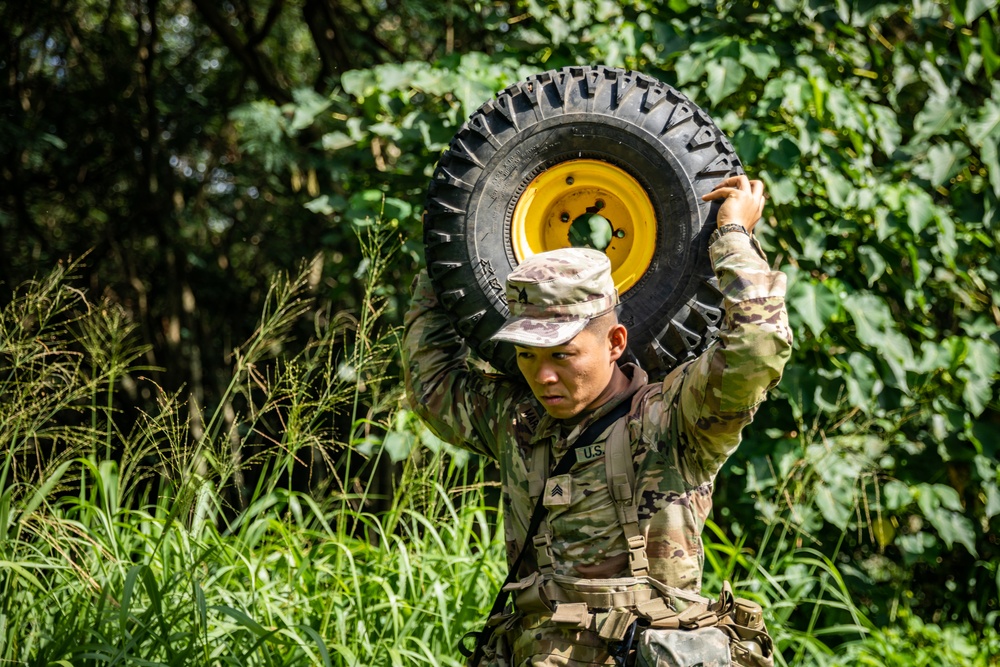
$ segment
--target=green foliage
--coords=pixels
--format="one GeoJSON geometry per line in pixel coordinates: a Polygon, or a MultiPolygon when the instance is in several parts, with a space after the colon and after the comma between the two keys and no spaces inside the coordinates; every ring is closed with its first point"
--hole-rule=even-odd
{"type": "MultiPolygon", "coordinates": [[[[144,628],[188,606],[205,610],[178,622],[179,651],[216,645],[204,641],[208,617],[223,637],[249,637],[261,656],[247,662],[324,659],[310,633],[325,629],[254,607],[228,591],[244,574],[195,585],[209,558],[186,560],[168,573],[163,544],[182,544],[181,522],[208,532],[237,514],[270,536],[260,543],[273,564],[320,542],[329,508],[304,510],[301,536],[280,531],[304,503],[291,489],[338,487],[329,498],[353,522],[350,537],[407,534],[409,545],[443,528],[414,514],[387,529],[385,515],[396,503],[388,471],[433,447],[449,453],[405,411],[390,416],[391,392],[377,393],[393,362],[369,364],[378,351],[364,342],[400,323],[407,286],[421,260],[420,219],[424,191],[438,155],[469,113],[496,91],[541,69],[598,63],[633,68],[672,83],[712,113],[753,176],[764,179],[771,201],[757,236],[787,274],[796,355],[716,489],[715,571],[737,577],[771,604],[784,660],[834,664],[830,648],[841,642],[861,664],[935,664],[989,660],[992,635],[976,646],[958,639],[996,625],[1000,548],[993,537],[999,512],[997,377],[1000,376],[1000,8],[994,0],[919,1],[779,0],[773,3],[549,1],[337,5],[338,13],[311,11],[322,3],[235,1],[224,6],[154,0],[109,7],[88,2],[8,4],[2,10],[0,278],[9,287],[93,248],[85,264],[72,265],[101,299],[86,310],[80,293],[52,288],[60,278],[4,298],[0,434],[10,454],[0,516],[45,512],[74,547],[61,560],[54,546],[40,538],[14,543],[20,550],[40,549],[44,565],[10,569],[35,596],[51,574],[77,575],[70,564],[117,553],[97,519],[110,526],[127,515],[145,534],[165,536],[156,551],[115,567],[93,563],[115,596],[92,597],[88,580],[47,606],[17,605],[5,598],[5,628],[17,627],[13,613],[98,607],[81,616],[103,624],[125,597],[140,611],[144,628]],[[375,262],[358,231],[372,231],[401,240],[401,249],[388,265],[375,262]],[[310,258],[309,272],[271,291],[269,278],[310,258]],[[149,470],[163,478],[171,509],[152,499],[149,470]],[[355,486],[360,471],[381,462],[362,487],[370,506],[360,507],[355,486]],[[239,346],[269,308],[257,345],[239,346]]],[[[364,661],[346,617],[324,616],[344,637],[326,645],[332,660],[364,661]]],[[[234,546],[225,568],[245,574],[266,588],[250,552],[234,546]]],[[[454,655],[438,634],[399,650],[454,655]]],[[[415,627],[393,617],[393,628],[414,638],[415,627]]],[[[379,546],[370,558],[410,558],[379,546]]],[[[141,655],[166,659],[154,638],[141,655]]],[[[336,553],[370,554],[357,543],[336,553]]]]}
{"type": "Polygon", "coordinates": [[[916,617],[906,616],[902,625],[874,631],[870,639],[862,643],[849,645],[842,655],[829,664],[838,666],[923,667],[954,665],[974,667],[990,667],[997,664],[1000,653],[1000,636],[995,629],[986,626],[979,637],[966,625],[948,626],[942,627],[937,624],[925,623],[916,617]]]}
{"type": "MultiPolygon", "coordinates": [[[[725,476],[727,498],[792,476],[795,519],[818,549],[843,543],[845,557],[858,563],[856,591],[864,590],[872,612],[881,620],[902,601],[926,615],[947,614],[981,623],[999,609],[997,591],[974,586],[998,552],[988,528],[998,509],[996,381],[1000,372],[1000,302],[989,285],[998,278],[1000,98],[993,47],[1000,32],[995,3],[806,3],[790,1],[754,7],[701,2],[653,3],[527,3],[525,20],[512,24],[508,50],[489,57],[472,54],[434,64],[406,63],[350,72],[342,77],[343,92],[329,98],[344,117],[322,135],[331,161],[353,154],[392,177],[376,188],[390,201],[419,198],[434,155],[486,93],[541,67],[602,62],[647,71],[680,88],[719,119],[751,173],[766,181],[772,204],[759,234],[766,248],[785,265],[797,350],[777,394],[758,419],[770,428],[751,434],[744,448],[751,466],[735,461],[731,470],[757,470],[758,477],[725,476]],[[883,554],[905,566],[870,588],[883,554]],[[928,582],[930,572],[950,573],[955,585],[940,595],[928,582]],[[781,475],[759,476],[765,468],[782,470],[781,475]]],[[[728,530],[745,532],[758,515],[773,521],[774,509],[759,501],[734,505],[728,530]]],[[[334,217],[358,204],[324,194],[313,204],[334,217]]]]}
{"type": "MultiPolygon", "coordinates": [[[[385,378],[373,372],[396,347],[371,337],[383,300],[369,293],[365,317],[355,321],[323,317],[323,310],[305,296],[309,267],[296,277],[274,281],[256,334],[240,347],[227,396],[242,398],[242,411],[227,422],[224,411],[206,415],[163,393],[156,411],[142,416],[132,433],[114,429],[111,408],[96,399],[139,370],[134,330],[108,311],[88,302],[72,282],[71,266],[23,287],[0,313],[0,434],[5,442],[0,509],[0,657],[9,663],[81,664],[121,661],[144,664],[355,665],[421,664],[458,665],[452,643],[479,620],[502,576],[503,543],[489,522],[483,482],[405,410],[390,420],[399,392],[381,393],[385,378]],[[319,483],[311,493],[291,489],[295,463],[340,457],[338,470],[355,472],[350,480],[319,483]],[[303,318],[323,323],[297,353],[287,352],[294,324],[303,318]],[[404,461],[393,490],[379,490],[382,454],[404,461]],[[332,414],[347,411],[356,424],[348,441],[338,442],[328,428],[332,414]],[[279,446],[252,455],[253,433],[269,436],[279,446]],[[125,456],[116,461],[97,449],[107,441],[125,456]],[[392,440],[415,440],[407,452],[393,450],[392,440]],[[336,343],[350,331],[352,343],[345,348],[336,343]],[[76,415],[76,424],[68,428],[66,414],[76,415]],[[256,485],[245,488],[255,471],[256,485]]],[[[378,284],[385,264],[379,240],[367,241],[370,285],[378,284]]]]}
{"type": "MultiPolygon", "coordinates": [[[[506,571],[503,531],[494,525],[496,492],[481,468],[471,469],[468,456],[435,439],[413,413],[397,407],[397,393],[382,395],[383,378],[368,372],[396,350],[371,340],[371,320],[359,319],[353,344],[339,355],[330,341],[345,331],[331,319],[297,352],[271,357],[299,319],[317,319],[316,305],[302,296],[308,266],[302,275],[274,282],[256,334],[240,348],[229,393],[245,397],[245,408],[230,425],[210,414],[196,415],[175,397],[161,394],[158,411],[145,415],[133,432],[109,431],[114,445],[130,454],[119,461],[92,451],[107,435],[109,408],[88,398],[136,371],[135,333],[87,302],[63,269],[24,287],[0,314],[4,343],[0,378],[5,400],[21,393],[45,397],[57,385],[67,389],[51,402],[0,401],[0,420],[8,447],[3,460],[5,490],[0,499],[0,655],[5,661],[35,664],[87,664],[98,661],[185,665],[462,665],[453,646],[462,633],[478,628],[506,571]],[[294,461],[318,456],[358,456],[366,465],[338,465],[353,477],[301,492],[289,488],[294,461]],[[103,351],[122,349],[110,373],[95,375],[77,349],[97,339],[103,351]],[[267,433],[282,445],[235,465],[227,449],[246,446],[252,431],[267,433]],[[348,442],[330,444],[326,416],[335,411],[354,412],[355,427],[348,442]],[[233,501],[231,484],[256,467],[262,471],[248,496],[233,501]],[[390,458],[401,463],[391,488],[379,488],[379,464],[390,458]],[[46,463],[33,458],[54,438],[61,438],[63,456],[46,463]],[[64,409],[80,416],[79,429],[61,429],[64,409]],[[192,440],[188,424],[199,416],[202,437],[192,440]],[[363,404],[377,408],[363,415],[356,412],[363,404]]],[[[719,525],[710,522],[706,545],[706,589],[717,591],[723,578],[733,580],[739,593],[763,603],[782,665],[837,665],[825,637],[875,635],[846,647],[863,664],[877,664],[875,656],[897,657],[905,638],[922,651],[938,636],[949,639],[949,656],[977,656],[967,629],[908,624],[908,635],[876,630],[852,601],[846,577],[832,558],[812,547],[794,547],[795,535],[778,534],[774,521],[758,552],[751,548],[748,533],[733,542],[719,525]]],[[[384,266],[377,241],[365,241],[374,286],[384,266]]],[[[383,300],[369,294],[369,311],[377,315],[383,300]]],[[[789,489],[760,494],[774,504],[789,489]]]]}

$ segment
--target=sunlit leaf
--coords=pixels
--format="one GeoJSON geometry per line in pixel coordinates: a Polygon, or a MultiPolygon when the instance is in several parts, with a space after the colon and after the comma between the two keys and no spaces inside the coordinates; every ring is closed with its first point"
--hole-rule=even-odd
{"type": "Polygon", "coordinates": [[[934,208],[933,201],[929,194],[921,190],[912,187],[907,194],[904,204],[907,214],[907,221],[908,225],[914,234],[918,234],[924,230],[933,219],[934,215],[934,208]]]}
{"type": "Polygon", "coordinates": [[[849,372],[845,372],[844,379],[847,390],[848,403],[866,413],[871,413],[876,405],[875,398],[884,386],[874,363],[865,355],[859,352],[852,352],[849,356],[849,372]]]}
{"type": "Polygon", "coordinates": [[[819,336],[826,328],[833,317],[839,310],[840,302],[837,296],[825,284],[807,279],[803,279],[795,282],[789,290],[788,297],[791,321],[799,320],[807,326],[814,336],[819,336]]]}
{"type": "MultiPolygon", "coordinates": [[[[964,16],[966,24],[970,25],[986,12],[998,5],[997,0],[968,0],[965,7],[964,16]]],[[[985,21],[983,23],[989,23],[985,21]]]]}
{"type": "Polygon", "coordinates": [[[844,177],[840,172],[830,167],[822,166],[818,170],[825,184],[829,200],[832,205],[837,208],[845,208],[853,204],[856,198],[855,193],[855,189],[849,180],[844,177]]]}
{"type": "Polygon", "coordinates": [[[943,185],[966,165],[966,159],[971,153],[970,149],[964,144],[955,142],[948,144],[938,144],[931,147],[928,151],[925,161],[915,166],[913,170],[915,174],[928,180],[934,186],[943,185]]]}
{"type": "Polygon", "coordinates": [[[962,396],[971,413],[975,416],[982,414],[993,395],[993,388],[1000,365],[1000,352],[992,341],[988,340],[970,340],[967,345],[968,353],[964,362],[966,369],[960,374],[966,381],[962,391],[962,396]]]}
{"type": "Polygon", "coordinates": [[[932,92],[923,108],[918,112],[914,120],[914,128],[917,134],[912,138],[911,143],[923,141],[931,137],[946,134],[960,126],[962,118],[966,110],[963,104],[946,90],[932,92]]]}
{"type": "Polygon", "coordinates": [[[759,44],[749,45],[741,42],[740,49],[739,62],[751,70],[758,79],[766,80],[769,74],[781,63],[772,46],[768,44],[763,45],[759,44]]]}
{"type": "Polygon", "coordinates": [[[951,511],[944,509],[938,509],[925,516],[949,549],[956,543],[963,545],[970,554],[977,555],[976,544],[976,532],[972,521],[967,517],[956,511],[951,511]]]}
{"type": "Polygon", "coordinates": [[[857,248],[858,255],[861,260],[863,269],[862,273],[867,279],[869,288],[884,274],[887,263],[877,249],[871,246],[864,245],[857,248]]]}

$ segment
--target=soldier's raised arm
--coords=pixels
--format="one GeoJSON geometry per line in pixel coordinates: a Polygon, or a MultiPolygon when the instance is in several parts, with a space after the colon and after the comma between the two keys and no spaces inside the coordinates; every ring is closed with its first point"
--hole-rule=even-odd
{"type": "Polygon", "coordinates": [[[404,319],[403,360],[406,389],[411,406],[437,436],[451,443],[492,458],[498,458],[497,439],[500,430],[498,421],[512,414],[512,391],[508,381],[486,375],[469,365],[467,347],[440,306],[426,271],[422,271],[414,281],[411,305],[404,319]]]}
{"type": "Polygon", "coordinates": [[[680,455],[692,483],[710,481],[740,442],[742,430],[750,421],[769,390],[777,384],[791,350],[792,337],[785,306],[786,277],[782,272],[771,270],[758,243],[750,235],[764,208],[764,186],[760,181],[752,181],[741,175],[724,181],[703,198],[707,201],[724,199],[717,218],[719,227],[713,234],[709,247],[710,257],[723,294],[725,315],[718,339],[701,355],[668,380],[676,384],[664,388],[664,394],[676,408],[673,412],[682,445],[680,455]]]}

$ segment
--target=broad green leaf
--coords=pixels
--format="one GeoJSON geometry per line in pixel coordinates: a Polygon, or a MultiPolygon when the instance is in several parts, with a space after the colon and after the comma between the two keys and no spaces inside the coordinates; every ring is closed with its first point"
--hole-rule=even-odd
{"type": "Polygon", "coordinates": [[[67,143],[61,138],[55,135],[48,133],[42,133],[40,137],[41,140],[59,150],[65,150],[67,147],[67,143]]]}
{"type": "Polygon", "coordinates": [[[907,337],[894,328],[884,331],[876,347],[882,358],[887,364],[892,372],[898,388],[904,391],[908,391],[907,372],[915,367],[912,347],[907,337]]]}
{"type": "Polygon", "coordinates": [[[885,330],[893,325],[892,314],[885,302],[873,294],[865,292],[847,294],[843,302],[844,308],[854,321],[857,338],[864,344],[877,349],[883,342],[885,330]]]}
{"type": "Polygon", "coordinates": [[[980,416],[993,396],[993,388],[1000,365],[1000,352],[991,340],[972,339],[967,341],[967,355],[964,361],[966,370],[958,374],[966,380],[962,393],[963,399],[973,416],[980,416]]]}
{"type": "Polygon", "coordinates": [[[368,130],[374,135],[387,138],[395,141],[400,139],[402,136],[402,131],[394,125],[383,121],[369,126],[368,130]]]}
{"type": "Polygon", "coordinates": [[[572,33],[572,28],[569,22],[555,14],[549,14],[545,19],[545,26],[550,36],[553,45],[557,46],[565,42],[569,38],[572,33]]]}
{"type": "Polygon", "coordinates": [[[707,55],[685,52],[677,61],[675,65],[675,69],[678,79],[678,86],[682,86],[700,79],[704,74],[707,55]]]}
{"type": "Polygon", "coordinates": [[[981,152],[981,158],[983,162],[987,167],[990,183],[996,196],[1000,198],[1000,151],[996,143],[988,142],[983,145],[981,152]]]}
{"type": "Polygon", "coordinates": [[[867,278],[869,288],[884,274],[887,264],[885,260],[873,246],[864,245],[857,248],[857,252],[861,262],[863,275],[867,278]]]}
{"type": "Polygon", "coordinates": [[[353,146],[357,143],[344,132],[338,131],[333,131],[322,136],[322,146],[325,151],[335,151],[353,146]]]}
{"type": "Polygon", "coordinates": [[[824,519],[828,522],[842,530],[846,530],[850,519],[853,513],[853,508],[838,501],[830,487],[823,485],[819,485],[815,490],[815,502],[824,519]]]}
{"type": "Polygon", "coordinates": [[[933,485],[934,493],[938,498],[942,507],[954,511],[959,512],[963,511],[962,503],[957,490],[950,486],[939,484],[933,485]]]}
{"type": "Polygon", "coordinates": [[[768,196],[772,204],[776,206],[781,206],[794,202],[798,191],[796,183],[787,177],[772,175],[768,170],[761,170],[760,175],[761,179],[765,181],[768,196]]]}
{"type": "Polygon", "coordinates": [[[302,88],[293,91],[294,105],[292,105],[293,116],[290,126],[292,132],[297,133],[303,129],[314,124],[316,118],[328,109],[331,105],[330,97],[321,95],[311,88],[302,88]]]}
{"type": "Polygon", "coordinates": [[[800,421],[804,415],[811,414],[815,408],[815,392],[817,385],[817,376],[811,369],[797,364],[788,364],[783,375],[779,387],[791,405],[793,417],[800,421]]]}
{"type": "Polygon", "coordinates": [[[800,259],[804,259],[817,264],[821,264],[829,233],[822,225],[815,224],[812,220],[796,214],[793,219],[795,237],[799,240],[802,248],[800,259]]]}
{"type": "Polygon", "coordinates": [[[842,529],[846,529],[856,505],[855,486],[862,469],[862,459],[857,453],[858,441],[850,438],[833,438],[828,445],[811,445],[806,448],[805,459],[813,464],[822,482],[815,487],[817,506],[826,521],[842,529]]]}
{"type": "Polygon", "coordinates": [[[934,528],[949,549],[956,543],[962,544],[973,557],[978,554],[975,546],[976,536],[974,526],[971,520],[958,512],[944,509],[939,509],[926,516],[927,520],[934,528]]]}
{"type": "Polygon", "coordinates": [[[383,442],[383,449],[389,454],[390,458],[394,463],[398,463],[407,459],[411,452],[416,439],[414,434],[410,432],[391,431],[386,436],[383,442]]]}
{"type": "Polygon", "coordinates": [[[884,386],[882,381],[879,377],[874,363],[865,355],[859,352],[853,352],[848,356],[849,370],[844,374],[848,403],[852,406],[860,409],[867,414],[872,413],[877,403],[875,397],[884,386]]]}
{"type": "Polygon", "coordinates": [[[994,98],[985,100],[979,111],[978,117],[974,121],[970,121],[967,126],[968,135],[970,140],[977,145],[983,145],[990,139],[995,145],[1000,139],[1000,100],[996,99],[1000,96],[1000,83],[994,87],[994,98]]]}
{"type": "Polygon", "coordinates": [[[955,260],[959,252],[958,245],[956,241],[956,232],[954,220],[948,215],[942,211],[936,217],[938,232],[935,240],[937,248],[940,252],[940,258],[945,264],[951,268],[955,268],[955,260]]]}
{"type": "MultiPolygon", "coordinates": [[[[998,52],[997,41],[993,26],[994,22],[984,20],[979,22],[979,33],[981,52],[984,67],[986,70],[987,76],[992,77],[994,73],[1000,68],[1000,55],[998,52]]],[[[996,89],[996,83],[993,88],[996,89]]]]}
{"type": "Polygon", "coordinates": [[[900,145],[902,134],[894,110],[880,105],[871,105],[871,109],[873,117],[872,129],[874,133],[873,139],[877,141],[882,152],[890,157],[900,145]]]}
{"type": "Polygon", "coordinates": [[[851,182],[847,179],[837,170],[826,166],[822,166],[817,170],[822,178],[826,188],[829,201],[836,209],[844,209],[850,207],[854,202],[855,198],[855,189],[851,182]]]}
{"type": "Polygon", "coordinates": [[[785,135],[776,135],[765,139],[765,155],[768,162],[778,168],[781,172],[786,173],[801,163],[802,154],[797,143],[785,135]]]}
{"type": "Polygon", "coordinates": [[[907,391],[906,373],[915,367],[912,347],[907,338],[896,329],[891,312],[886,303],[871,293],[854,293],[847,295],[843,302],[844,307],[855,323],[855,332],[860,342],[879,353],[880,357],[889,367],[896,382],[896,386],[902,390],[907,391]]]}
{"type": "Polygon", "coordinates": [[[894,544],[898,547],[913,560],[921,560],[919,557],[934,546],[936,541],[934,536],[925,530],[912,534],[897,535],[894,544]]]}
{"type": "Polygon", "coordinates": [[[881,494],[886,509],[890,511],[898,511],[908,506],[913,501],[913,494],[909,486],[902,482],[897,480],[890,480],[881,488],[881,494]]]}
{"type": "Polygon", "coordinates": [[[928,151],[926,159],[914,167],[913,171],[916,175],[926,179],[935,187],[946,183],[966,165],[966,158],[971,154],[971,150],[963,144],[956,142],[946,144],[938,144],[931,147],[928,151]]]}
{"type": "MultiPolygon", "coordinates": [[[[968,0],[964,12],[964,18],[967,25],[970,25],[986,12],[997,6],[997,0],[968,0]]],[[[983,23],[988,24],[988,21],[983,21],[983,23]]]]}
{"type": "Polygon", "coordinates": [[[905,207],[907,214],[907,221],[908,225],[915,235],[919,235],[933,219],[934,213],[934,204],[931,196],[922,190],[911,187],[908,191],[905,201],[905,207]]]}
{"type": "Polygon", "coordinates": [[[961,120],[966,115],[966,106],[946,89],[942,91],[933,91],[924,106],[917,114],[914,120],[914,128],[916,132],[910,143],[915,144],[934,136],[945,135],[960,126],[961,120]]]}
{"type": "Polygon", "coordinates": [[[307,210],[324,215],[330,215],[334,213],[335,209],[330,204],[328,195],[321,195],[321,196],[304,204],[304,206],[307,210]]]}
{"type": "Polygon", "coordinates": [[[707,75],[707,87],[706,91],[713,105],[717,105],[724,99],[739,89],[745,78],[745,69],[733,58],[724,57],[719,60],[710,60],[705,67],[707,75]]]}
{"type": "Polygon", "coordinates": [[[382,91],[406,91],[412,88],[415,75],[415,67],[416,63],[390,63],[377,66],[374,68],[377,76],[378,88],[382,91]]]}
{"type": "Polygon", "coordinates": [[[368,70],[351,70],[344,72],[341,76],[341,85],[345,92],[360,100],[362,100],[372,94],[376,91],[376,75],[374,70],[366,69],[368,70]]]}
{"type": "Polygon", "coordinates": [[[951,91],[935,61],[931,59],[921,59],[919,63],[920,78],[930,87],[932,92],[936,95],[946,97],[951,96],[951,91]]]}
{"type": "Polygon", "coordinates": [[[858,131],[863,130],[863,124],[858,110],[852,103],[847,94],[842,88],[836,87],[831,87],[827,94],[825,104],[826,108],[830,113],[833,119],[835,126],[839,128],[846,128],[858,131]]]}
{"type": "Polygon", "coordinates": [[[822,333],[838,311],[840,306],[840,299],[825,284],[805,278],[795,282],[788,292],[789,311],[791,320],[799,320],[807,326],[814,336],[818,337],[822,333]]]}
{"type": "Polygon", "coordinates": [[[413,212],[413,206],[409,202],[393,197],[387,197],[384,202],[384,207],[382,213],[382,218],[387,221],[396,220],[400,221],[409,218],[413,212]]]}
{"type": "Polygon", "coordinates": [[[984,482],[982,486],[986,497],[986,501],[984,509],[984,513],[987,520],[991,519],[995,516],[1000,515],[1000,487],[994,482],[984,482]]]}
{"type": "Polygon", "coordinates": [[[739,59],[740,63],[750,69],[758,79],[765,80],[774,68],[779,67],[780,61],[771,45],[764,45],[756,44],[751,46],[741,42],[739,59]]]}

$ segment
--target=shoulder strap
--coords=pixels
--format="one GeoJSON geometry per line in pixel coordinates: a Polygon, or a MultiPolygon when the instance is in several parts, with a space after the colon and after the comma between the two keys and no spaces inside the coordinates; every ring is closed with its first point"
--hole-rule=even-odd
{"type": "Polygon", "coordinates": [[[623,428],[616,427],[607,440],[605,450],[605,462],[607,482],[610,494],[615,504],[618,522],[623,531],[629,550],[629,567],[631,576],[637,577],[646,575],[648,571],[648,562],[645,539],[639,527],[637,506],[634,499],[636,488],[634,462],[627,424],[622,424],[623,428]]]}
{"type": "MultiPolygon", "coordinates": [[[[569,450],[561,458],[551,476],[556,476],[567,473],[576,462],[576,453],[579,448],[588,446],[612,424],[627,414],[631,407],[631,398],[627,398],[584,430],[569,450]]],[[[503,590],[515,580],[526,553],[547,511],[543,504],[544,494],[539,494],[531,516],[523,544],[500,589],[489,613],[488,619],[503,611],[511,592],[503,590]]],[[[459,651],[466,657],[474,656],[470,664],[476,664],[488,639],[488,627],[477,633],[471,633],[476,635],[476,646],[474,651],[470,651],[464,644],[459,643],[459,651]]]]}

